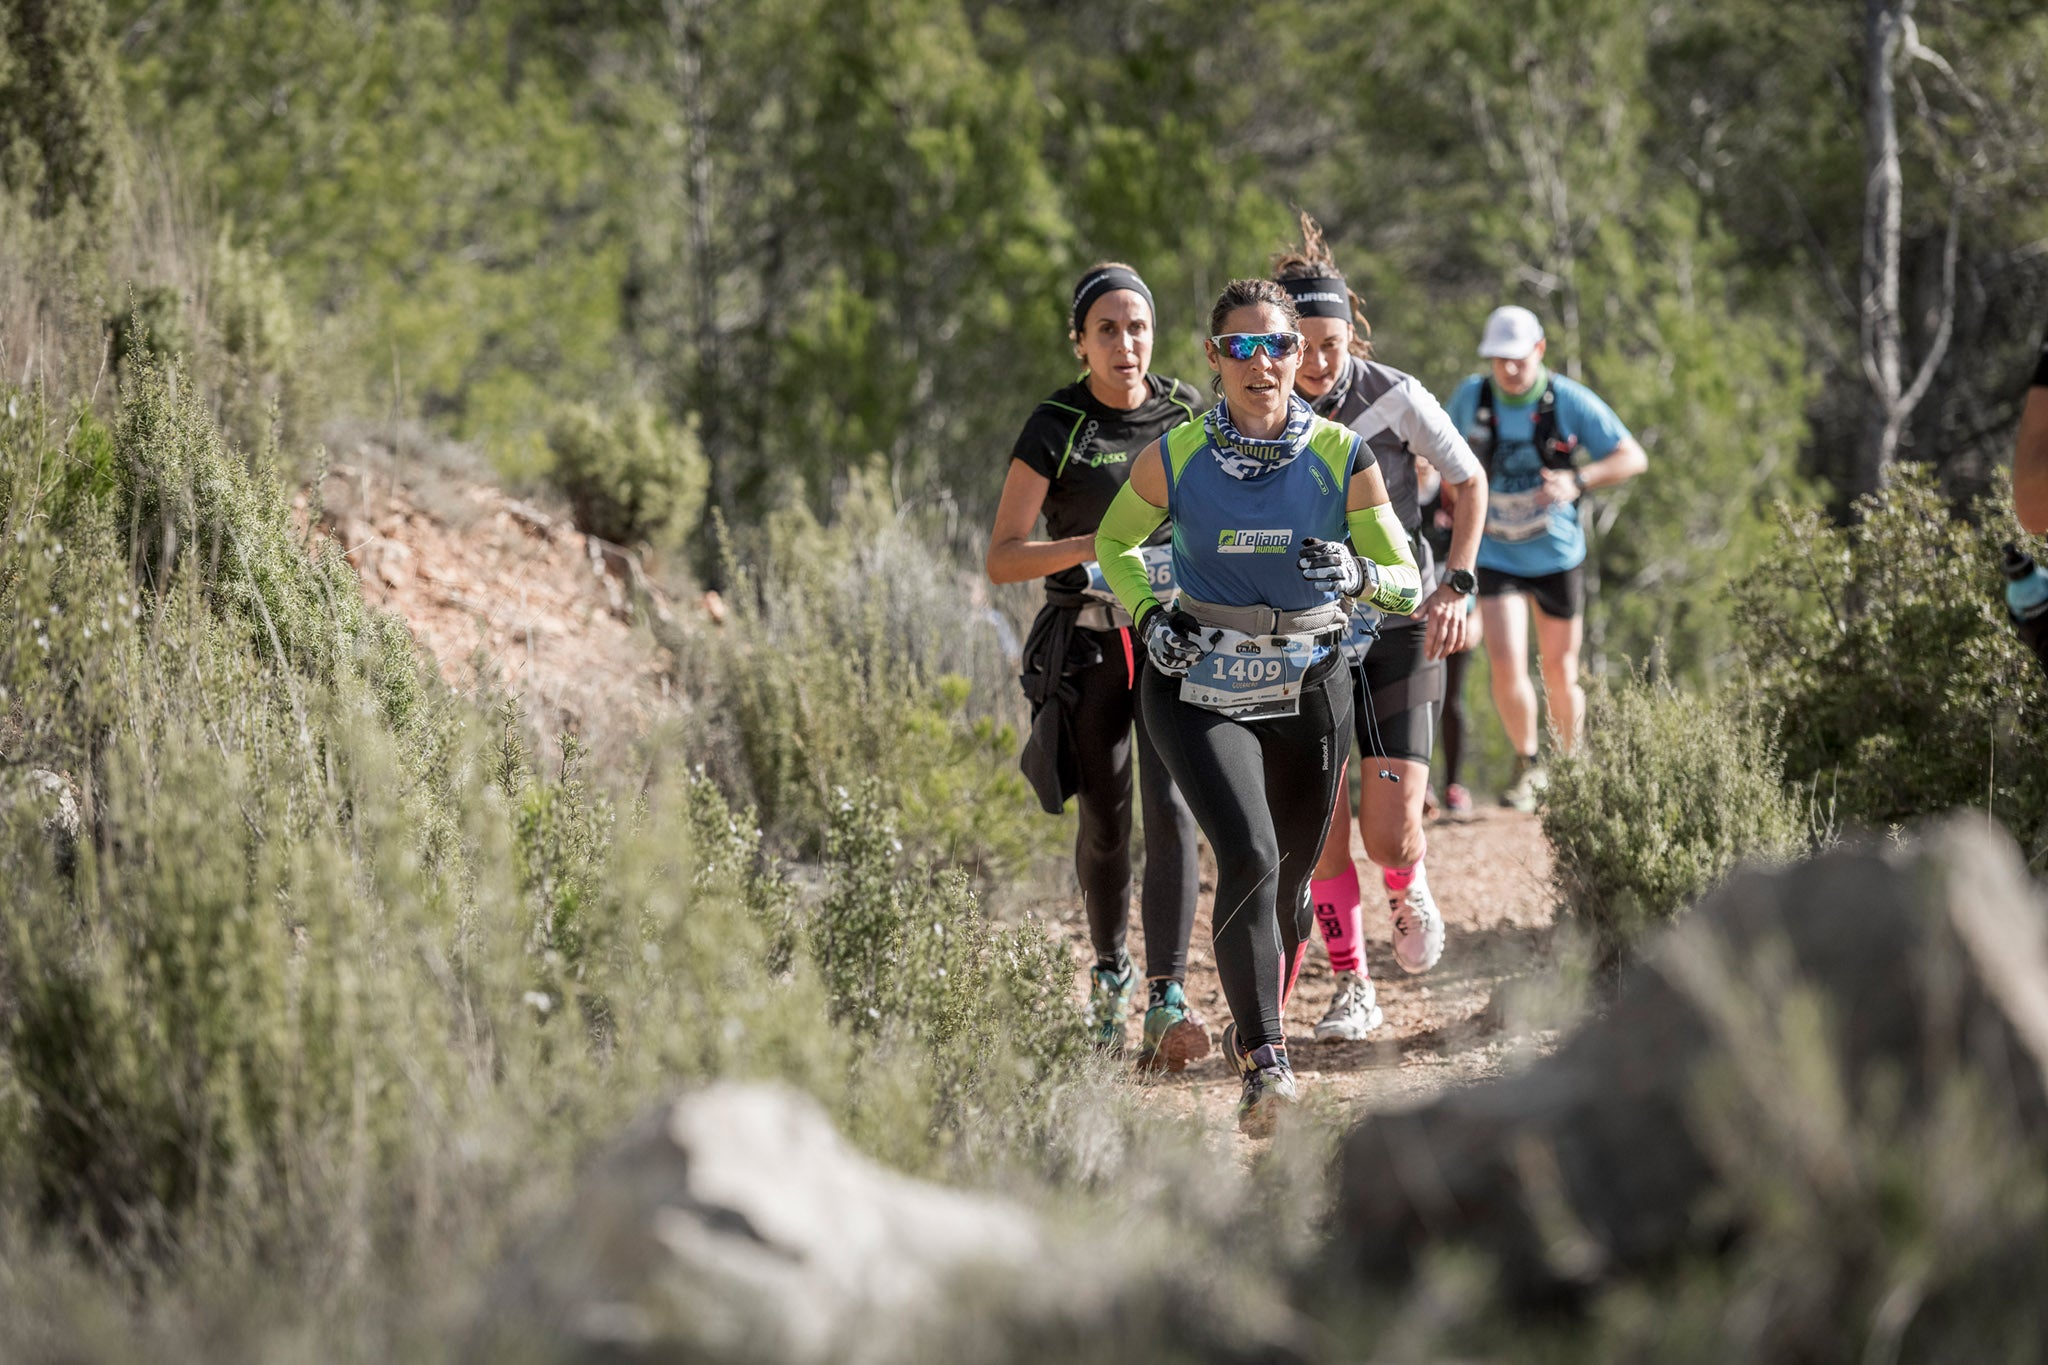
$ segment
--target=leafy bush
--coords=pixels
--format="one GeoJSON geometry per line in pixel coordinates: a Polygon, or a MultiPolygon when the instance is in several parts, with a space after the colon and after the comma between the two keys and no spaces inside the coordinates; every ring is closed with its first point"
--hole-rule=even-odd
{"type": "Polygon", "coordinates": [[[857,476],[839,503],[838,521],[823,526],[801,506],[785,510],[728,549],[729,617],[723,649],[687,658],[688,685],[706,714],[707,760],[727,787],[757,809],[771,838],[800,857],[818,856],[846,793],[874,779],[884,802],[900,811],[900,833],[915,854],[940,858],[998,879],[1065,838],[1065,824],[1042,817],[1015,763],[1025,713],[1003,637],[990,609],[975,605],[979,575],[956,562],[942,532],[897,510],[880,483],[857,476]]]}
{"type": "Polygon", "coordinates": [[[586,403],[560,409],[548,427],[547,439],[554,461],[551,479],[570,501],[578,525],[589,533],[620,544],[650,543],[661,549],[674,549],[695,527],[703,507],[710,470],[692,428],[675,428],[645,402],[630,402],[609,415],[586,403]]]}
{"type": "Polygon", "coordinates": [[[1997,548],[2019,534],[2007,508],[1982,506],[1974,523],[1956,517],[1925,471],[1907,465],[1884,492],[1860,504],[1861,521],[1846,527],[1831,526],[1817,512],[1784,512],[1778,544],[1739,595],[1749,625],[1742,649],[1790,777],[1833,804],[1839,817],[1879,828],[1950,808],[1983,804],[2037,854],[2048,831],[2048,700],[2037,665],[2005,620],[1997,548]]]}
{"type": "Polygon", "coordinates": [[[983,917],[963,875],[919,866],[906,877],[897,872],[901,851],[893,815],[880,801],[879,785],[871,780],[852,796],[842,792],[825,848],[835,884],[808,924],[808,946],[830,998],[834,1016],[861,1041],[856,1064],[901,1044],[916,1050],[930,1109],[924,1128],[948,1146],[987,1147],[992,1125],[1012,1128],[1007,1141],[1023,1136],[1014,1126],[1046,1111],[1034,1098],[1077,1075],[1089,1053],[1079,1014],[1065,1000],[1074,969],[1065,949],[1034,920],[1006,927],[983,917]]]}
{"type": "Polygon", "coordinates": [[[1646,931],[1671,920],[1742,861],[1784,859],[1798,853],[1804,837],[1801,812],[1782,784],[1779,760],[1757,716],[1727,699],[1701,699],[1640,678],[1590,689],[1585,737],[1577,751],[1554,764],[1541,821],[1554,851],[1556,875],[1568,919],[1587,933],[1599,965],[1613,968],[1646,931]]]}
{"type": "Polygon", "coordinates": [[[0,878],[10,889],[10,921],[0,947],[0,1224],[175,1266],[203,1253],[214,1272],[322,1279],[336,1266],[407,1265],[457,1242],[484,1254],[505,1225],[507,1196],[563,1177],[587,1143],[681,1080],[733,1074],[789,1080],[823,1099],[876,1149],[910,1165],[989,1148],[1026,1155],[1081,1055],[1051,1003],[1071,984],[1061,953],[1034,928],[989,924],[956,878],[900,871],[888,813],[871,797],[852,805],[821,933],[806,932],[795,883],[765,860],[756,826],[657,743],[637,784],[592,781],[572,746],[555,765],[529,755],[514,710],[487,718],[423,674],[402,626],[367,609],[348,566],[303,542],[272,476],[227,451],[198,392],[177,373],[143,366],[112,429],[83,414],[57,421],[32,393],[0,398],[0,760],[70,775],[86,825],[74,846],[53,844],[37,802],[0,804],[0,878]]]}
{"type": "Polygon", "coordinates": [[[146,359],[160,365],[190,351],[193,338],[179,290],[168,286],[149,286],[132,289],[125,310],[109,316],[109,363],[117,369],[146,359]]]}

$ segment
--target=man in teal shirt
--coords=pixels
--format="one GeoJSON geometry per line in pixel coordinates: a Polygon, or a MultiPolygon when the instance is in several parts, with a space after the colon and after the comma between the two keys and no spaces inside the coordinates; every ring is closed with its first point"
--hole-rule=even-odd
{"type": "Polygon", "coordinates": [[[1586,702],[1578,678],[1583,629],[1585,537],[1577,503],[1586,490],[1617,485],[1643,472],[1648,464],[1643,449],[1604,401],[1585,386],[1546,370],[1544,330],[1535,315],[1523,307],[1497,308],[1487,319],[1478,354],[1491,362],[1491,376],[1471,376],[1457,389],[1446,409],[1488,472],[1489,513],[1477,560],[1478,591],[1496,706],[1519,760],[1514,782],[1502,796],[1503,804],[1532,810],[1547,779],[1538,762],[1537,702],[1528,670],[1528,600],[1534,608],[1536,638],[1553,730],[1565,750],[1577,742],[1586,702]]]}

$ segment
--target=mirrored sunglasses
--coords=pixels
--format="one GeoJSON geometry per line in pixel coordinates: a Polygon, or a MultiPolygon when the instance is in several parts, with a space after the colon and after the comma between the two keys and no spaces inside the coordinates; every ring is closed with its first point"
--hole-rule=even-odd
{"type": "Polygon", "coordinates": [[[1294,355],[1304,340],[1298,332],[1286,331],[1266,333],[1238,333],[1213,336],[1209,339],[1223,354],[1236,361],[1248,361],[1262,348],[1275,360],[1294,355]]]}

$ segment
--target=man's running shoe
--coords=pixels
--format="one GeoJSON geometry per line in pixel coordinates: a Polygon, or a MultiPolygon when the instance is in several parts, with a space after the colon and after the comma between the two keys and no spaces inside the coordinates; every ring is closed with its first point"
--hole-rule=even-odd
{"type": "Polygon", "coordinates": [[[1463,785],[1456,783],[1449,783],[1445,789],[1444,804],[1445,813],[1450,816],[1469,816],[1473,811],[1473,802],[1470,793],[1463,785]]]}
{"type": "Polygon", "coordinates": [[[1533,812],[1547,787],[1547,772],[1534,757],[1519,757],[1515,779],[1500,797],[1501,805],[1526,813],[1533,812]]]}
{"type": "Polygon", "coordinates": [[[1121,1055],[1125,1044],[1125,1024],[1136,983],[1135,969],[1128,957],[1121,957],[1115,969],[1098,965],[1090,969],[1091,990],[1088,1008],[1088,1022],[1095,1047],[1115,1055],[1121,1055]]]}
{"type": "Polygon", "coordinates": [[[1182,983],[1170,980],[1155,995],[1146,1012],[1138,1064],[1143,1069],[1179,1073],[1190,1063],[1209,1054],[1211,1046],[1204,1022],[1187,1002],[1182,983]]]}
{"type": "Polygon", "coordinates": [[[1374,984],[1362,971],[1344,971],[1336,974],[1337,986],[1333,1001],[1313,1030],[1316,1041],[1359,1041],[1383,1023],[1383,1013],[1377,1004],[1374,984]]]}
{"type": "Polygon", "coordinates": [[[1235,1062],[1243,1082],[1238,1109],[1238,1126],[1245,1135],[1256,1139],[1271,1136],[1283,1112],[1294,1107],[1299,1101],[1298,1088],[1284,1048],[1269,1044],[1245,1053],[1238,1048],[1235,1022],[1226,1026],[1224,1038],[1226,1052],[1235,1062]]]}
{"type": "Polygon", "coordinates": [[[1394,953],[1397,964],[1410,975],[1425,972],[1437,965],[1443,949],[1445,936],[1444,921],[1428,887],[1422,867],[1419,863],[1414,870],[1413,879],[1404,891],[1389,893],[1394,935],[1394,953]]]}

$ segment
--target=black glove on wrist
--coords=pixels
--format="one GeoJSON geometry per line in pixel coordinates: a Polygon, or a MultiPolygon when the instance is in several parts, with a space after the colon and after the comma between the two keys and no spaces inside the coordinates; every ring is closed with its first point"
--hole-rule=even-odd
{"type": "Polygon", "coordinates": [[[1167,612],[1164,607],[1154,606],[1139,623],[1138,632],[1152,665],[1165,676],[1183,678],[1206,652],[1200,638],[1200,623],[1186,611],[1167,612]]]}
{"type": "Polygon", "coordinates": [[[1363,596],[1378,585],[1376,566],[1356,555],[1344,543],[1311,537],[1302,540],[1297,565],[1303,577],[1318,588],[1354,598],[1363,596]]]}

